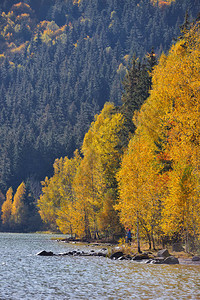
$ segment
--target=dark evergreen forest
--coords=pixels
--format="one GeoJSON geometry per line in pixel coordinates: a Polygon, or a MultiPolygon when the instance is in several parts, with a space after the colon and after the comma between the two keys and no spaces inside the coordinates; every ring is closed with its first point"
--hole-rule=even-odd
{"type": "MultiPolygon", "coordinates": [[[[172,42],[180,33],[180,25],[184,23],[186,10],[192,21],[200,10],[200,0],[178,0],[169,5],[160,6],[151,4],[150,0],[84,0],[80,1],[48,0],[25,0],[21,2],[13,0],[1,0],[0,5],[0,155],[0,190],[4,193],[11,185],[15,190],[23,180],[28,185],[34,199],[38,196],[40,189],[38,184],[46,176],[51,176],[53,171],[53,163],[55,159],[64,156],[71,157],[75,149],[79,148],[95,114],[99,112],[106,101],[111,101],[120,107],[123,89],[122,82],[134,55],[142,61],[153,49],[158,58],[163,51],[167,52],[172,42]]],[[[138,109],[144,99],[140,97],[136,108],[138,109]]]]}

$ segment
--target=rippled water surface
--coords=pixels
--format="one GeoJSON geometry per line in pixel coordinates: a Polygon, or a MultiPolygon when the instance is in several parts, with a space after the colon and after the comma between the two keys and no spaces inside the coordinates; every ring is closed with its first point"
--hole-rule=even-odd
{"type": "Polygon", "coordinates": [[[34,255],[41,250],[52,251],[56,254],[78,248],[84,250],[86,246],[71,245],[63,243],[59,243],[51,239],[53,235],[27,234],[14,234],[0,233],[0,299],[18,300],[25,299],[114,299],[161,299],[165,300],[172,299],[200,299],[200,266],[178,265],[169,266],[165,265],[146,265],[141,263],[126,261],[113,261],[107,258],[101,257],[73,257],[69,256],[59,257],[44,257],[34,255]]]}

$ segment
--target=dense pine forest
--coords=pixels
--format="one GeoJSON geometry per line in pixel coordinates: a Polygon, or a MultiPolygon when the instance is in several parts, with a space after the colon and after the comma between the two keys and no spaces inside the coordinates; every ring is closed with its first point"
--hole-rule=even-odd
{"type": "MultiPolygon", "coordinates": [[[[40,181],[43,180],[43,193],[39,201],[40,216],[54,229],[58,227],[61,231],[75,233],[80,236],[90,236],[92,231],[106,235],[120,235],[126,225],[134,226],[123,221],[121,201],[117,204],[121,191],[120,172],[117,176],[122,157],[137,127],[137,123],[132,121],[134,112],[140,108],[149,96],[152,83],[152,71],[162,53],[167,53],[170,48],[192,25],[200,10],[200,0],[153,1],[147,0],[110,0],[80,1],[47,0],[39,1],[33,0],[21,1],[6,0],[0,2],[0,107],[0,183],[2,211],[2,230],[35,231],[41,224],[37,211],[36,202],[41,193],[40,181]],[[73,198],[75,193],[80,196],[78,204],[87,214],[82,214],[77,207],[72,205],[74,200],[66,201],[67,197],[73,198]],[[65,218],[78,220],[73,224],[65,218]],[[91,176],[88,191],[87,176],[91,176]],[[78,183],[72,188],[74,180],[78,183]],[[54,205],[49,208],[48,201],[54,205]],[[62,180],[59,173],[63,174],[62,180]]],[[[165,161],[163,169],[169,172],[172,164],[170,159],[165,161]]],[[[159,148],[163,137],[159,137],[159,141],[153,141],[159,148]]],[[[152,236],[146,228],[147,236],[152,236]]]]}

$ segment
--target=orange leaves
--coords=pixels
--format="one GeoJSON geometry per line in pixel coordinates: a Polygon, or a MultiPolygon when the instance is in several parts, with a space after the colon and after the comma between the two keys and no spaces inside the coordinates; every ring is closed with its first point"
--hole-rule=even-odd
{"type": "Polygon", "coordinates": [[[13,5],[11,9],[16,15],[27,14],[33,14],[33,12],[30,6],[27,4],[23,2],[19,2],[19,3],[13,5]]]}
{"type": "Polygon", "coordinates": [[[79,6],[82,0],[73,0],[73,5],[78,5],[79,6]]]}
{"type": "Polygon", "coordinates": [[[24,43],[22,44],[18,47],[15,47],[11,49],[11,52],[14,53],[23,53],[23,51],[24,51],[27,44],[28,43],[24,43]]]}
{"type": "Polygon", "coordinates": [[[172,4],[170,3],[177,1],[175,0],[151,0],[151,1],[154,5],[158,3],[159,6],[162,7],[168,5],[172,4]]]}

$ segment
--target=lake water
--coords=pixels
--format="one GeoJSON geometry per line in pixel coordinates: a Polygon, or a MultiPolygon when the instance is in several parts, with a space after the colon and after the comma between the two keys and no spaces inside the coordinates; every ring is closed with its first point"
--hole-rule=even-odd
{"type": "Polygon", "coordinates": [[[102,257],[74,257],[68,256],[60,257],[56,256],[50,257],[35,256],[40,250],[52,251],[56,254],[79,249],[84,251],[87,246],[73,245],[65,243],[59,243],[51,239],[53,235],[39,234],[26,234],[0,233],[0,300],[43,299],[55,300],[64,299],[142,299],[161,299],[165,300],[174,299],[200,299],[200,266],[180,265],[148,265],[131,261],[115,261],[102,257]]]}

